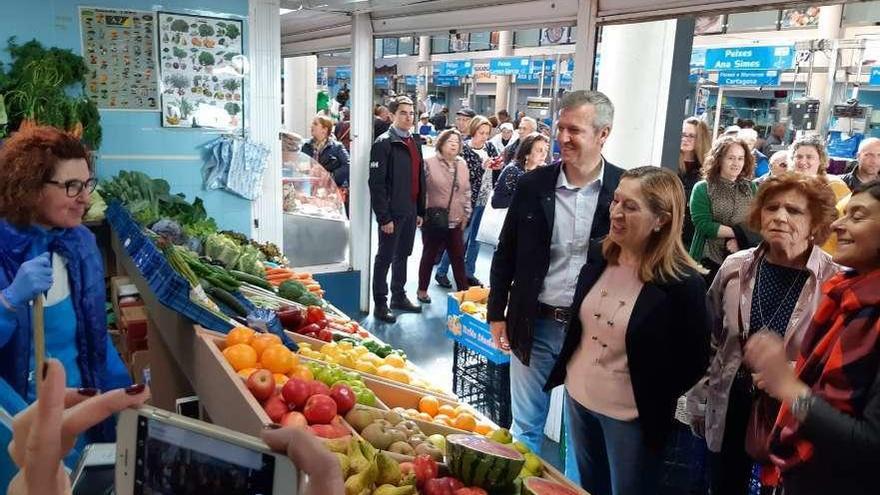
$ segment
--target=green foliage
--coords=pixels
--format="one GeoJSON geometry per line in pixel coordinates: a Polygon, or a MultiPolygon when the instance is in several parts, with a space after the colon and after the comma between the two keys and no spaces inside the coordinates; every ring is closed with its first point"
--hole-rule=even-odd
{"type": "Polygon", "coordinates": [[[87,70],[83,58],[69,50],[54,47],[47,49],[37,40],[33,40],[21,45],[16,44],[15,37],[9,37],[7,49],[13,60],[9,74],[14,82],[21,82],[20,77],[26,77],[27,71],[26,66],[35,61],[45,61],[56,70],[61,80],[60,85],[65,88],[74,84],[80,84],[84,81],[87,70]]]}
{"type": "Polygon", "coordinates": [[[181,19],[175,19],[170,26],[170,30],[178,32],[187,33],[189,30],[189,24],[185,20],[181,19]]]}
{"type": "Polygon", "coordinates": [[[173,47],[173,56],[176,58],[181,60],[187,57],[188,55],[186,51],[178,47],[173,47]]]}
{"type": "Polygon", "coordinates": [[[234,23],[230,23],[225,26],[225,35],[232,40],[236,39],[241,34],[239,29],[234,23]]]}
{"type": "Polygon", "coordinates": [[[241,108],[239,104],[232,102],[228,102],[224,107],[225,110],[229,115],[234,116],[241,112],[241,108]]]}
{"type": "Polygon", "coordinates": [[[201,65],[206,66],[212,66],[215,64],[215,60],[214,56],[210,53],[203,50],[199,55],[198,60],[201,65]]]}
{"type": "Polygon", "coordinates": [[[230,78],[225,80],[222,84],[223,88],[231,92],[235,92],[241,87],[241,83],[238,80],[230,78]]]}
{"type": "Polygon", "coordinates": [[[207,24],[201,24],[198,28],[199,35],[202,37],[206,37],[211,36],[215,34],[214,28],[207,24]]]}

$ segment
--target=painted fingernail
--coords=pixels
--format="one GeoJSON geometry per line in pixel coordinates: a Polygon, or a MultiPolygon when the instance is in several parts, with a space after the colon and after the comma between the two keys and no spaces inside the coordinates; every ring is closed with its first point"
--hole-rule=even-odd
{"type": "Polygon", "coordinates": [[[92,397],[98,394],[99,391],[95,388],[79,388],[77,391],[78,394],[84,396],[88,397],[92,397]]]}
{"type": "Polygon", "coordinates": [[[137,384],[129,387],[125,389],[125,393],[129,395],[137,395],[143,392],[145,388],[145,384],[137,384]]]}
{"type": "Polygon", "coordinates": [[[268,430],[276,430],[282,428],[282,425],[275,423],[271,423],[264,425],[263,429],[268,430]]]}
{"type": "Polygon", "coordinates": [[[45,380],[47,376],[48,370],[48,366],[49,368],[48,362],[44,362],[42,368],[42,379],[45,380]]]}

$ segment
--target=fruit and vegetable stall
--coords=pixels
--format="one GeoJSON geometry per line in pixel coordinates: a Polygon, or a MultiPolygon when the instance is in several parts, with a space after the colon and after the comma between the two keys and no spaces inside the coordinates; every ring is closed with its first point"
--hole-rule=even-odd
{"type": "MultiPolygon", "coordinates": [[[[155,406],[172,409],[177,398],[197,394],[206,421],[256,436],[267,423],[308,428],[336,455],[345,479],[345,495],[581,494],[586,493],[481,412],[438,385],[408,359],[405,350],[390,347],[328,302],[321,286],[307,271],[290,266],[276,246],[254,242],[242,234],[220,231],[199,202],[170,193],[167,183],[139,174],[124,173],[101,187],[108,204],[107,218],[113,230],[113,245],[120,271],[127,274],[139,290],[148,314],[150,381],[155,406]]],[[[478,314],[486,293],[476,289],[460,299],[463,313],[478,314]]]]}

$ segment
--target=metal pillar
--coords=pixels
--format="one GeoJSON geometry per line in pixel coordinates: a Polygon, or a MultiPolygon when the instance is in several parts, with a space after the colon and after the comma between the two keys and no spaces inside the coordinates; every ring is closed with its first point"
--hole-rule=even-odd
{"type": "Polygon", "coordinates": [[[317,92],[317,56],[310,55],[284,59],[285,76],[284,81],[284,127],[290,131],[308,137],[311,120],[317,112],[316,96],[317,92]]]}
{"type": "MultiPolygon", "coordinates": [[[[511,86],[511,76],[495,76],[496,81],[495,104],[495,111],[504,110],[509,110],[509,97],[511,86]]],[[[501,31],[499,34],[499,45],[500,57],[510,57],[513,53],[513,31],[501,31]]]]}
{"type": "Polygon", "coordinates": [[[828,68],[825,74],[814,74],[810,83],[810,94],[820,101],[817,130],[824,135],[828,128],[828,121],[833,100],[836,74],[839,62],[839,54],[838,43],[830,40],[840,40],[840,29],[843,7],[842,5],[820,6],[819,24],[818,28],[820,40],[829,40],[828,45],[830,49],[823,52],[827,57],[828,68]]]}
{"type": "Polygon", "coordinates": [[[594,64],[597,45],[597,28],[596,21],[598,5],[598,0],[579,0],[579,5],[577,18],[576,51],[574,55],[574,69],[572,89],[591,89],[594,76],[594,64]]]}
{"type": "Polygon", "coordinates": [[[351,232],[350,257],[353,269],[360,271],[360,307],[362,311],[369,311],[370,298],[371,254],[371,211],[368,186],[370,152],[372,143],[373,60],[373,34],[370,16],[366,13],[355,13],[352,18],[352,41],[351,132],[352,136],[351,149],[350,194],[350,220],[351,232]]]}
{"type": "Polygon", "coordinates": [[[688,79],[695,21],[693,16],[679,17],[676,22],[674,46],[667,105],[665,129],[661,159],[659,165],[677,171],[681,144],[681,124],[685,117],[686,111],[685,105],[689,95],[689,89],[688,79]]]}
{"type": "Polygon", "coordinates": [[[429,93],[429,79],[432,73],[431,58],[431,36],[419,36],[419,65],[418,76],[420,76],[421,82],[417,81],[417,86],[419,94],[419,98],[425,98],[429,93]]]}

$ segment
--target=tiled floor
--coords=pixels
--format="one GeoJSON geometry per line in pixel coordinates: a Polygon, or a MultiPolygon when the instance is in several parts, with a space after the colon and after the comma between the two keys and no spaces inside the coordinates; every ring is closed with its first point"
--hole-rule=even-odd
{"type": "MultiPolygon", "coordinates": [[[[390,345],[404,349],[411,361],[425,371],[429,378],[450,390],[452,386],[452,341],[446,338],[444,334],[447,308],[446,302],[448,290],[438,287],[432,277],[428,291],[433,303],[429,305],[422,305],[422,314],[398,314],[397,323],[390,325],[374,320],[372,316],[367,316],[360,321],[363,326],[390,345]]],[[[420,234],[417,233],[413,254],[409,259],[407,293],[412,301],[416,302],[415,297],[421,251],[420,234]]],[[[475,277],[488,284],[493,247],[483,245],[478,259],[475,277]]],[[[542,456],[558,468],[560,464],[558,449],[558,445],[546,438],[542,456]]],[[[377,245],[375,232],[373,238],[373,246],[377,245]]]]}

